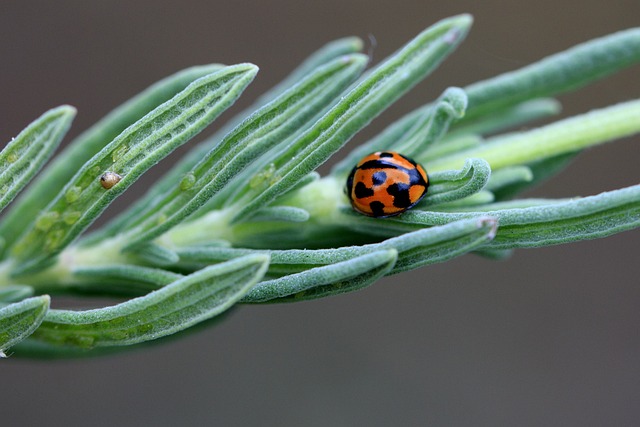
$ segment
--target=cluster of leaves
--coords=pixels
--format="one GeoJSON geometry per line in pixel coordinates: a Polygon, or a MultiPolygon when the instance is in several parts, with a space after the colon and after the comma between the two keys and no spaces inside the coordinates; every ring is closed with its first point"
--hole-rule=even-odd
{"type": "MultiPolygon", "coordinates": [[[[440,262],[472,251],[493,257],[505,257],[513,248],[542,246],[605,236],[640,225],[640,185],[573,200],[513,199],[514,195],[563,169],[581,149],[640,132],[640,101],[630,101],[526,131],[500,134],[506,129],[558,113],[560,105],[550,96],[575,89],[640,61],[640,29],[628,30],[585,43],[515,71],[462,88],[448,88],[438,99],[406,115],[341,160],[323,179],[314,170],[343,146],[356,133],[432,71],[464,40],[473,20],[466,14],[437,22],[369,72],[363,72],[368,62],[359,39],[349,38],[333,42],[311,56],[285,80],[195,148],[136,202],[98,231],[82,235],[109,204],[155,164],[206,127],[238,98],[258,71],[253,64],[200,66],[184,70],[155,84],[116,109],[69,144],[16,200],[0,223],[0,355],[13,345],[18,355],[71,356],[93,349],[108,350],[167,336],[222,313],[234,304],[308,300],[360,289],[385,276],[440,262]],[[382,149],[399,151],[427,165],[431,184],[428,194],[415,209],[393,218],[373,219],[352,212],[341,188],[348,171],[362,155],[382,149]],[[81,295],[96,294],[127,297],[126,303],[85,311],[50,309],[47,293],[81,295]],[[110,171],[122,178],[110,188],[103,188],[99,178],[110,171]]],[[[71,124],[75,109],[64,106],[46,112],[9,143],[0,155],[0,209],[8,205],[50,157],[71,124]]]]}

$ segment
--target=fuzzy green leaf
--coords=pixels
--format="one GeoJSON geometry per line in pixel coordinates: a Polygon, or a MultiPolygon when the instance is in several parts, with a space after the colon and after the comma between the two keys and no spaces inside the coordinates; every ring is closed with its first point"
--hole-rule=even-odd
{"type": "Polygon", "coordinates": [[[535,208],[528,208],[524,213],[509,211],[504,211],[497,215],[500,222],[500,228],[497,238],[488,246],[493,249],[506,249],[522,247],[535,247],[572,242],[582,240],[599,238],[623,231],[635,228],[640,225],[640,186],[635,186],[559,204],[535,208]]]}
{"type": "Polygon", "coordinates": [[[527,100],[548,96],[573,90],[623,69],[640,61],[640,28],[633,28],[589,41],[575,46],[565,51],[552,55],[521,69],[469,85],[465,89],[469,98],[469,107],[465,121],[480,115],[500,110],[527,100]]]}
{"type": "Polygon", "coordinates": [[[447,132],[452,123],[464,116],[468,101],[465,93],[461,88],[452,87],[447,89],[435,103],[430,119],[424,129],[420,129],[415,135],[407,139],[403,139],[398,141],[391,146],[393,150],[418,158],[428,147],[440,140],[447,132]]]}
{"type": "Polygon", "coordinates": [[[515,185],[528,184],[533,180],[534,174],[531,168],[527,166],[514,166],[510,167],[506,167],[492,173],[490,179],[485,188],[490,191],[494,192],[501,189],[515,185]]]}
{"type": "Polygon", "coordinates": [[[135,298],[115,306],[85,311],[51,310],[32,337],[54,344],[89,349],[95,347],[129,345],[155,339],[175,333],[223,312],[245,295],[263,275],[267,268],[269,259],[264,255],[252,255],[209,267],[187,276],[143,297],[135,298]]]}
{"type": "Polygon", "coordinates": [[[269,274],[287,274],[281,277],[259,283],[242,301],[247,302],[287,302],[319,298],[357,290],[369,285],[384,275],[397,273],[444,261],[468,252],[483,245],[492,239],[496,231],[496,221],[488,217],[477,218],[443,226],[420,230],[387,240],[378,244],[312,251],[294,250],[269,252],[274,262],[270,268],[269,274]]]}
{"type": "Polygon", "coordinates": [[[503,201],[510,196],[556,173],[584,148],[640,132],[640,100],[605,108],[536,129],[486,138],[482,136],[559,112],[558,102],[546,97],[577,87],[640,61],[640,28],[591,41],[522,69],[459,89],[450,87],[437,101],[413,111],[347,157],[322,180],[314,170],[376,116],[438,65],[465,36],[471,21],[466,15],[438,22],[342,93],[360,72],[368,58],[352,54],[336,60],[337,50],[361,48],[360,43],[339,42],[311,61],[256,104],[275,99],[251,116],[244,111],[188,156],[137,203],[103,230],[81,243],[69,245],[107,204],[134,181],[135,174],[122,168],[145,164],[144,156],[158,149],[152,136],[158,130],[148,118],[159,113],[156,125],[172,128],[190,120],[162,116],[163,105],[127,129],[106,149],[89,160],[98,149],[90,143],[83,160],[80,156],[61,182],[31,186],[46,193],[31,206],[27,192],[24,218],[8,217],[10,226],[0,224],[0,236],[6,236],[8,258],[0,263],[0,308],[36,291],[138,297],[113,307],[79,312],[51,309],[37,331],[17,345],[34,354],[68,356],[87,354],[86,348],[100,347],[99,354],[181,331],[240,302],[290,302],[324,297],[366,287],[381,277],[446,260],[470,252],[494,259],[504,258],[517,248],[558,244],[599,237],[640,226],[640,186],[569,200],[530,199],[503,201]],[[431,184],[426,197],[416,207],[395,217],[381,219],[355,214],[343,192],[344,176],[364,152],[390,149],[403,152],[426,166],[431,184]],[[130,147],[136,132],[150,143],[130,147]],[[73,175],[86,162],[99,168],[73,175]]]}
{"type": "Polygon", "coordinates": [[[561,104],[556,100],[552,98],[539,98],[522,102],[506,108],[498,114],[492,115],[482,115],[473,119],[467,119],[455,126],[455,130],[447,135],[447,138],[455,137],[459,135],[468,134],[479,134],[483,135],[495,133],[534,121],[554,116],[560,113],[561,109],[561,104]]]}
{"type": "Polygon", "coordinates": [[[250,63],[227,67],[197,80],[173,98],[155,109],[134,125],[128,128],[83,166],[40,215],[32,226],[12,248],[11,254],[19,262],[13,274],[19,274],[40,268],[48,262],[92,223],[116,197],[120,195],[147,170],[201,130],[232,104],[252,80],[258,69],[250,63]],[[123,178],[111,188],[106,189],[101,186],[100,178],[107,171],[115,172],[123,178]]]}
{"type": "Polygon", "coordinates": [[[264,281],[255,286],[241,302],[285,302],[312,299],[358,290],[371,284],[392,270],[396,261],[398,253],[392,249],[383,251],[377,251],[351,259],[347,261],[334,263],[326,266],[318,267],[298,273],[271,280],[264,281]]]}
{"type": "MultiPolygon", "coordinates": [[[[442,226],[416,230],[378,243],[359,246],[350,246],[331,249],[306,250],[296,249],[259,251],[250,249],[214,247],[186,247],[178,250],[182,265],[195,268],[251,254],[260,253],[268,254],[271,260],[268,276],[278,276],[294,274],[314,268],[348,260],[378,251],[395,250],[399,255],[393,271],[395,273],[443,261],[463,254],[486,243],[495,235],[497,223],[489,217],[484,217],[463,220],[442,226]]],[[[348,227],[367,232],[368,228],[384,227],[384,221],[354,215],[345,219],[348,227]]],[[[341,230],[342,236],[349,233],[345,230],[341,230]]]]}
{"type": "Polygon", "coordinates": [[[427,207],[462,199],[476,193],[484,188],[488,181],[491,175],[491,169],[486,161],[479,159],[467,159],[462,169],[442,172],[437,172],[429,175],[429,186],[426,197],[418,204],[418,208],[427,207]]]}
{"type": "Polygon", "coordinates": [[[453,137],[446,137],[442,140],[428,148],[425,152],[421,154],[419,158],[422,163],[428,167],[432,160],[465,150],[477,147],[484,143],[483,139],[480,135],[472,134],[461,134],[453,137]]]}
{"type": "Polygon", "coordinates": [[[138,217],[143,212],[159,197],[171,189],[178,182],[194,167],[241,122],[252,114],[307,77],[317,69],[329,63],[342,56],[357,53],[362,49],[362,41],[355,37],[347,37],[328,44],[310,56],[304,61],[288,76],[274,87],[257,99],[253,104],[230,119],[214,134],[191,150],[160,179],[149,189],[145,195],[98,232],[90,236],[85,242],[89,244],[115,234],[134,218],[138,217]]]}
{"type": "Polygon", "coordinates": [[[308,57],[284,79],[257,99],[252,105],[236,115],[225,123],[216,133],[190,151],[162,180],[161,187],[166,181],[169,188],[176,179],[194,167],[216,145],[239,124],[255,112],[291,88],[305,79],[317,69],[330,63],[343,56],[348,56],[362,51],[363,41],[356,37],[346,37],[329,43],[308,57]]]}
{"type": "Polygon", "coordinates": [[[34,290],[32,287],[24,285],[8,285],[0,288],[0,304],[5,303],[17,302],[34,295],[34,290]]]}
{"type": "Polygon", "coordinates": [[[252,112],[271,101],[302,80],[318,68],[338,58],[361,52],[364,46],[363,42],[360,38],[351,36],[337,39],[328,43],[310,55],[303,61],[284,79],[258,98],[252,106],[246,110],[244,115],[247,116],[252,112]]]}
{"type": "Polygon", "coordinates": [[[10,247],[27,227],[83,165],[102,148],[119,134],[154,108],[168,100],[196,79],[221,69],[223,65],[214,64],[210,65],[191,67],[163,79],[143,91],[111,112],[68,144],[62,153],[56,156],[43,172],[38,175],[27,191],[18,198],[0,224],[0,234],[6,241],[6,247],[10,247]]]}
{"type": "Polygon", "coordinates": [[[0,357],[5,351],[33,333],[36,328],[40,325],[49,308],[50,300],[49,295],[45,295],[26,299],[20,302],[14,303],[0,309],[0,357]]]}
{"type": "MultiPolygon", "coordinates": [[[[0,211],[2,211],[29,182],[51,156],[68,130],[76,113],[75,107],[67,106],[62,106],[48,111],[33,122],[26,128],[4,148],[0,154],[0,211]]],[[[0,234],[7,245],[7,237],[0,229],[0,234]]]]}
{"type": "Polygon", "coordinates": [[[307,221],[309,218],[309,213],[305,210],[301,208],[288,206],[271,206],[260,210],[252,219],[255,221],[278,221],[301,222],[307,221]]]}
{"type": "Polygon", "coordinates": [[[69,288],[82,293],[99,294],[113,296],[141,296],[167,285],[183,277],[182,275],[165,270],[134,265],[112,265],[76,268],[72,271],[74,283],[69,288]]]}
{"type": "Polygon", "coordinates": [[[492,138],[480,146],[472,148],[434,160],[430,164],[430,169],[435,171],[452,169],[461,167],[467,158],[473,157],[485,159],[491,165],[492,171],[504,167],[525,164],[572,152],[640,132],[640,100],[634,100],[596,110],[566,119],[529,131],[509,134],[492,138]]]}
{"type": "Polygon", "coordinates": [[[464,115],[467,103],[466,94],[460,89],[455,87],[447,89],[435,103],[432,108],[425,110],[419,119],[406,128],[401,125],[396,127],[392,126],[375,138],[353,150],[346,157],[333,167],[332,174],[338,176],[346,176],[360,159],[373,152],[393,150],[410,157],[416,157],[420,155],[447,132],[451,123],[464,115]]]}
{"type": "Polygon", "coordinates": [[[513,209],[524,209],[534,207],[539,207],[557,204],[575,200],[575,198],[554,199],[540,198],[524,198],[522,199],[517,199],[505,201],[500,201],[482,205],[472,205],[460,206],[451,212],[454,213],[466,213],[470,212],[483,213],[513,209]]]}
{"type": "MultiPolygon", "coordinates": [[[[465,117],[453,127],[454,133],[458,126],[462,129],[468,124],[476,123],[485,114],[491,122],[493,118],[507,115],[520,104],[538,98],[552,96],[579,88],[635,64],[640,62],[640,28],[634,28],[589,41],[543,59],[526,67],[466,86],[464,90],[468,97],[469,103],[465,117]]],[[[426,111],[432,108],[432,104],[427,104],[409,113],[386,128],[380,135],[410,128],[423,117],[426,111]]],[[[449,168],[459,167],[461,164],[449,168]]]]}
{"type": "Polygon", "coordinates": [[[467,207],[489,204],[495,201],[495,197],[493,193],[483,189],[466,197],[437,205],[429,208],[436,211],[458,211],[467,207]]]}
{"type": "Polygon", "coordinates": [[[581,151],[576,152],[571,152],[529,163],[525,166],[518,166],[502,168],[495,173],[498,174],[505,170],[514,170],[517,168],[526,168],[530,170],[531,178],[523,176],[519,181],[515,180],[509,183],[505,182],[500,186],[494,185],[493,188],[497,200],[504,200],[510,198],[523,191],[538,185],[565,169],[575,158],[581,151]]]}
{"type": "Polygon", "coordinates": [[[592,196],[554,203],[546,203],[541,206],[472,212],[456,213],[410,211],[399,217],[389,219],[386,223],[398,230],[413,226],[434,226],[475,216],[486,215],[497,218],[499,223],[498,232],[495,239],[487,247],[491,249],[506,249],[526,247],[536,247],[604,237],[622,231],[632,229],[640,225],[640,185],[592,196]]]}
{"type": "MultiPolygon", "coordinates": [[[[157,237],[180,222],[199,208],[253,161],[295,131],[335,98],[350,83],[359,75],[366,64],[367,58],[359,54],[341,57],[318,69],[297,85],[257,112],[241,124],[210,152],[200,162],[166,193],[158,196],[145,212],[140,213],[128,227],[132,236],[128,248],[157,237]]],[[[250,180],[249,185],[260,185],[261,181],[250,180]]]]}
{"type": "Polygon", "coordinates": [[[255,213],[257,209],[271,203],[277,197],[285,193],[295,186],[297,181],[315,169],[346,143],[351,137],[370,122],[376,116],[436,68],[464,39],[472,23],[471,16],[461,15],[437,23],[420,34],[403,48],[379,66],[364,80],[340,100],[329,112],[289,146],[275,161],[277,179],[266,190],[251,192],[239,203],[232,221],[237,222],[245,220],[255,213]]]}
{"type": "Polygon", "coordinates": [[[179,258],[175,252],[169,249],[151,242],[136,247],[135,256],[154,265],[159,266],[169,265],[178,262],[179,258]]]}

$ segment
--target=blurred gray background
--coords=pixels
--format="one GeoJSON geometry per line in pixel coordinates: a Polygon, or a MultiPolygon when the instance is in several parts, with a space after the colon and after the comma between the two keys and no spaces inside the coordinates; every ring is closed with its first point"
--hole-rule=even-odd
{"type": "MultiPolygon", "coordinates": [[[[381,281],[364,291],[307,303],[241,307],[220,323],[177,340],[105,358],[45,362],[11,358],[0,363],[0,415],[3,425],[123,425],[326,426],[441,426],[638,425],[640,394],[640,278],[638,230],[599,240],[534,250],[519,250],[509,261],[493,262],[472,255],[381,281]]],[[[160,78],[187,66],[213,62],[253,62],[261,67],[260,74],[236,106],[241,107],[276,82],[308,54],[330,40],[349,35],[376,37],[375,61],[382,59],[430,24],[449,15],[470,11],[477,19],[468,40],[438,71],[358,136],[350,146],[361,142],[395,118],[438,95],[448,85],[460,86],[512,69],[589,39],[640,24],[640,1],[607,2],[579,0],[531,1],[433,1],[327,0],[320,2],[285,0],[263,1],[63,1],[3,2],[0,13],[0,138],[6,142],[46,109],[67,102],[80,110],[69,136],[73,137],[118,104],[160,78]]],[[[528,195],[561,197],[593,194],[638,183],[638,136],[585,152],[566,172],[528,195]]],[[[640,96],[638,67],[561,98],[567,116],[640,96]]],[[[155,180],[151,175],[132,191],[142,191],[155,180]]],[[[105,215],[127,204],[123,197],[105,215]]]]}

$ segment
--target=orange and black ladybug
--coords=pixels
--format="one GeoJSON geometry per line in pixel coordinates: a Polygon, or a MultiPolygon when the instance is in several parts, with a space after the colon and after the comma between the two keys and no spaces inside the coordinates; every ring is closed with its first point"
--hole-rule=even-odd
{"type": "Polygon", "coordinates": [[[368,216],[380,218],[398,215],[417,204],[426,194],[429,182],[427,174],[423,167],[411,159],[396,152],[375,152],[361,159],[351,172],[347,180],[345,190],[354,209],[358,212],[368,216]]]}

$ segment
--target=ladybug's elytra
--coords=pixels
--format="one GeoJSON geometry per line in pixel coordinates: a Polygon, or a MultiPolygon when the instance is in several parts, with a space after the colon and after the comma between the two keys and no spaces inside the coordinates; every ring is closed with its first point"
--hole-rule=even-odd
{"type": "Polygon", "coordinates": [[[353,169],[348,177],[345,190],[354,209],[358,212],[368,216],[380,218],[397,215],[416,205],[426,194],[429,182],[427,174],[423,167],[411,159],[396,152],[376,152],[363,157],[353,169]]]}

